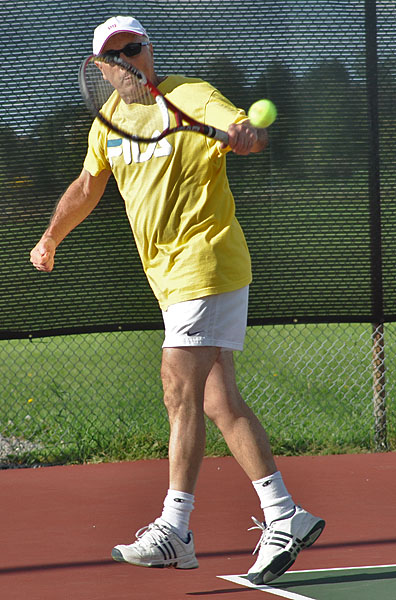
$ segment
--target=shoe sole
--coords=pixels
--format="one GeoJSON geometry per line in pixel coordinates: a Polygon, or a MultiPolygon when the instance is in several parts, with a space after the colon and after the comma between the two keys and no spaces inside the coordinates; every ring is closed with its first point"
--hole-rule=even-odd
{"type": "Polygon", "coordinates": [[[293,547],[292,552],[288,551],[284,551],[275,558],[267,568],[251,577],[249,577],[250,581],[256,585],[267,584],[280,576],[288,570],[294,563],[300,551],[304,549],[308,548],[314,544],[324,530],[325,524],[325,520],[319,520],[315,525],[303,539],[293,547]]]}
{"type": "Polygon", "coordinates": [[[141,566],[151,568],[166,568],[187,569],[191,569],[198,568],[199,564],[195,557],[193,558],[174,560],[170,560],[159,563],[139,563],[137,562],[133,563],[125,559],[122,554],[121,551],[116,548],[113,548],[111,555],[113,559],[118,562],[123,562],[137,566],[141,566]]]}

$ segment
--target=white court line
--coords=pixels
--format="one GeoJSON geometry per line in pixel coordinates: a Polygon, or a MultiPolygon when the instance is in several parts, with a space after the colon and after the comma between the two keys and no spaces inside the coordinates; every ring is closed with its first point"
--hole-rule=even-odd
{"type": "MultiPolygon", "coordinates": [[[[217,577],[243,586],[252,588],[282,597],[291,600],[315,600],[313,598],[292,592],[266,585],[259,586],[252,583],[247,579],[246,574],[240,575],[233,575],[217,576],[217,577]]],[[[286,572],[291,575],[294,573],[310,573],[336,571],[371,569],[382,568],[395,568],[396,564],[389,564],[387,565],[375,565],[351,567],[342,567],[334,568],[291,571],[286,572]]]]}
{"type": "Polygon", "coordinates": [[[254,588],[254,589],[272,594],[285,598],[289,600],[315,600],[313,598],[292,592],[289,592],[281,589],[266,585],[259,586],[252,583],[243,575],[232,575],[228,576],[216,576],[219,578],[247,587],[254,588]]]}

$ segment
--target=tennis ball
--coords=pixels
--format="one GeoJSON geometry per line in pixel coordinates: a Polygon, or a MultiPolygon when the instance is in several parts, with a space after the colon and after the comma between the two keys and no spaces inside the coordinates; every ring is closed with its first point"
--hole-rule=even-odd
{"type": "Polygon", "coordinates": [[[273,123],[277,116],[277,110],[274,104],[270,100],[266,99],[261,99],[252,104],[248,112],[248,116],[251,124],[255,127],[260,128],[264,128],[268,127],[273,123]]]}

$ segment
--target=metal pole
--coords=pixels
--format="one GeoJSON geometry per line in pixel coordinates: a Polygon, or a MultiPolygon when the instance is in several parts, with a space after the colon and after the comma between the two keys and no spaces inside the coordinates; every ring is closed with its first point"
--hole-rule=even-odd
{"type": "Polygon", "coordinates": [[[384,323],[373,324],[373,331],[372,335],[373,345],[373,396],[375,428],[374,433],[375,449],[379,452],[383,452],[388,450],[387,435],[386,395],[385,380],[385,355],[384,332],[384,323]]]}
{"type": "Polygon", "coordinates": [[[380,166],[379,123],[378,82],[377,22],[377,11],[376,0],[365,0],[366,57],[366,70],[369,136],[369,157],[368,170],[370,225],[371,267],[371,303],[373,335],[373,394],[375,429],[374,436],[376,451],[387,451],[386,408],[384,346],[384,309],[383,286],[382,243],[380,166]]]}

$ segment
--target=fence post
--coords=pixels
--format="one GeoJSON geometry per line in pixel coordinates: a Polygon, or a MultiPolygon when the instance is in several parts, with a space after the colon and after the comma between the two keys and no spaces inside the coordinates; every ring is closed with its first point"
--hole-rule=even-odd
{"type": "Polygon", "coordinates": [[[384,324],[382,245],[381,200],[379,133],[378,71],[377,24],[377,0],[365,0],[366,65],[369,145],[368,182],[370,220],[371,272],[371,296],[373,354],[372,360],[373,368],[373,393],[375,428],[374,437],[376,451],[387,451],[386,410],[385,371],[384,324]]]}
{"type": "Polygon", "coordinates": [[[384,332],[384,323],[372,323],[373,331],[372,335],[373,345],[373,358],[372,362],[373,368],[373,389],[374,419],[375,423],[374,428],[374,438],[376,451],[383,452],[388,450],[387,435],[386,402],[385,371],[385,355],[384,332]]]}

